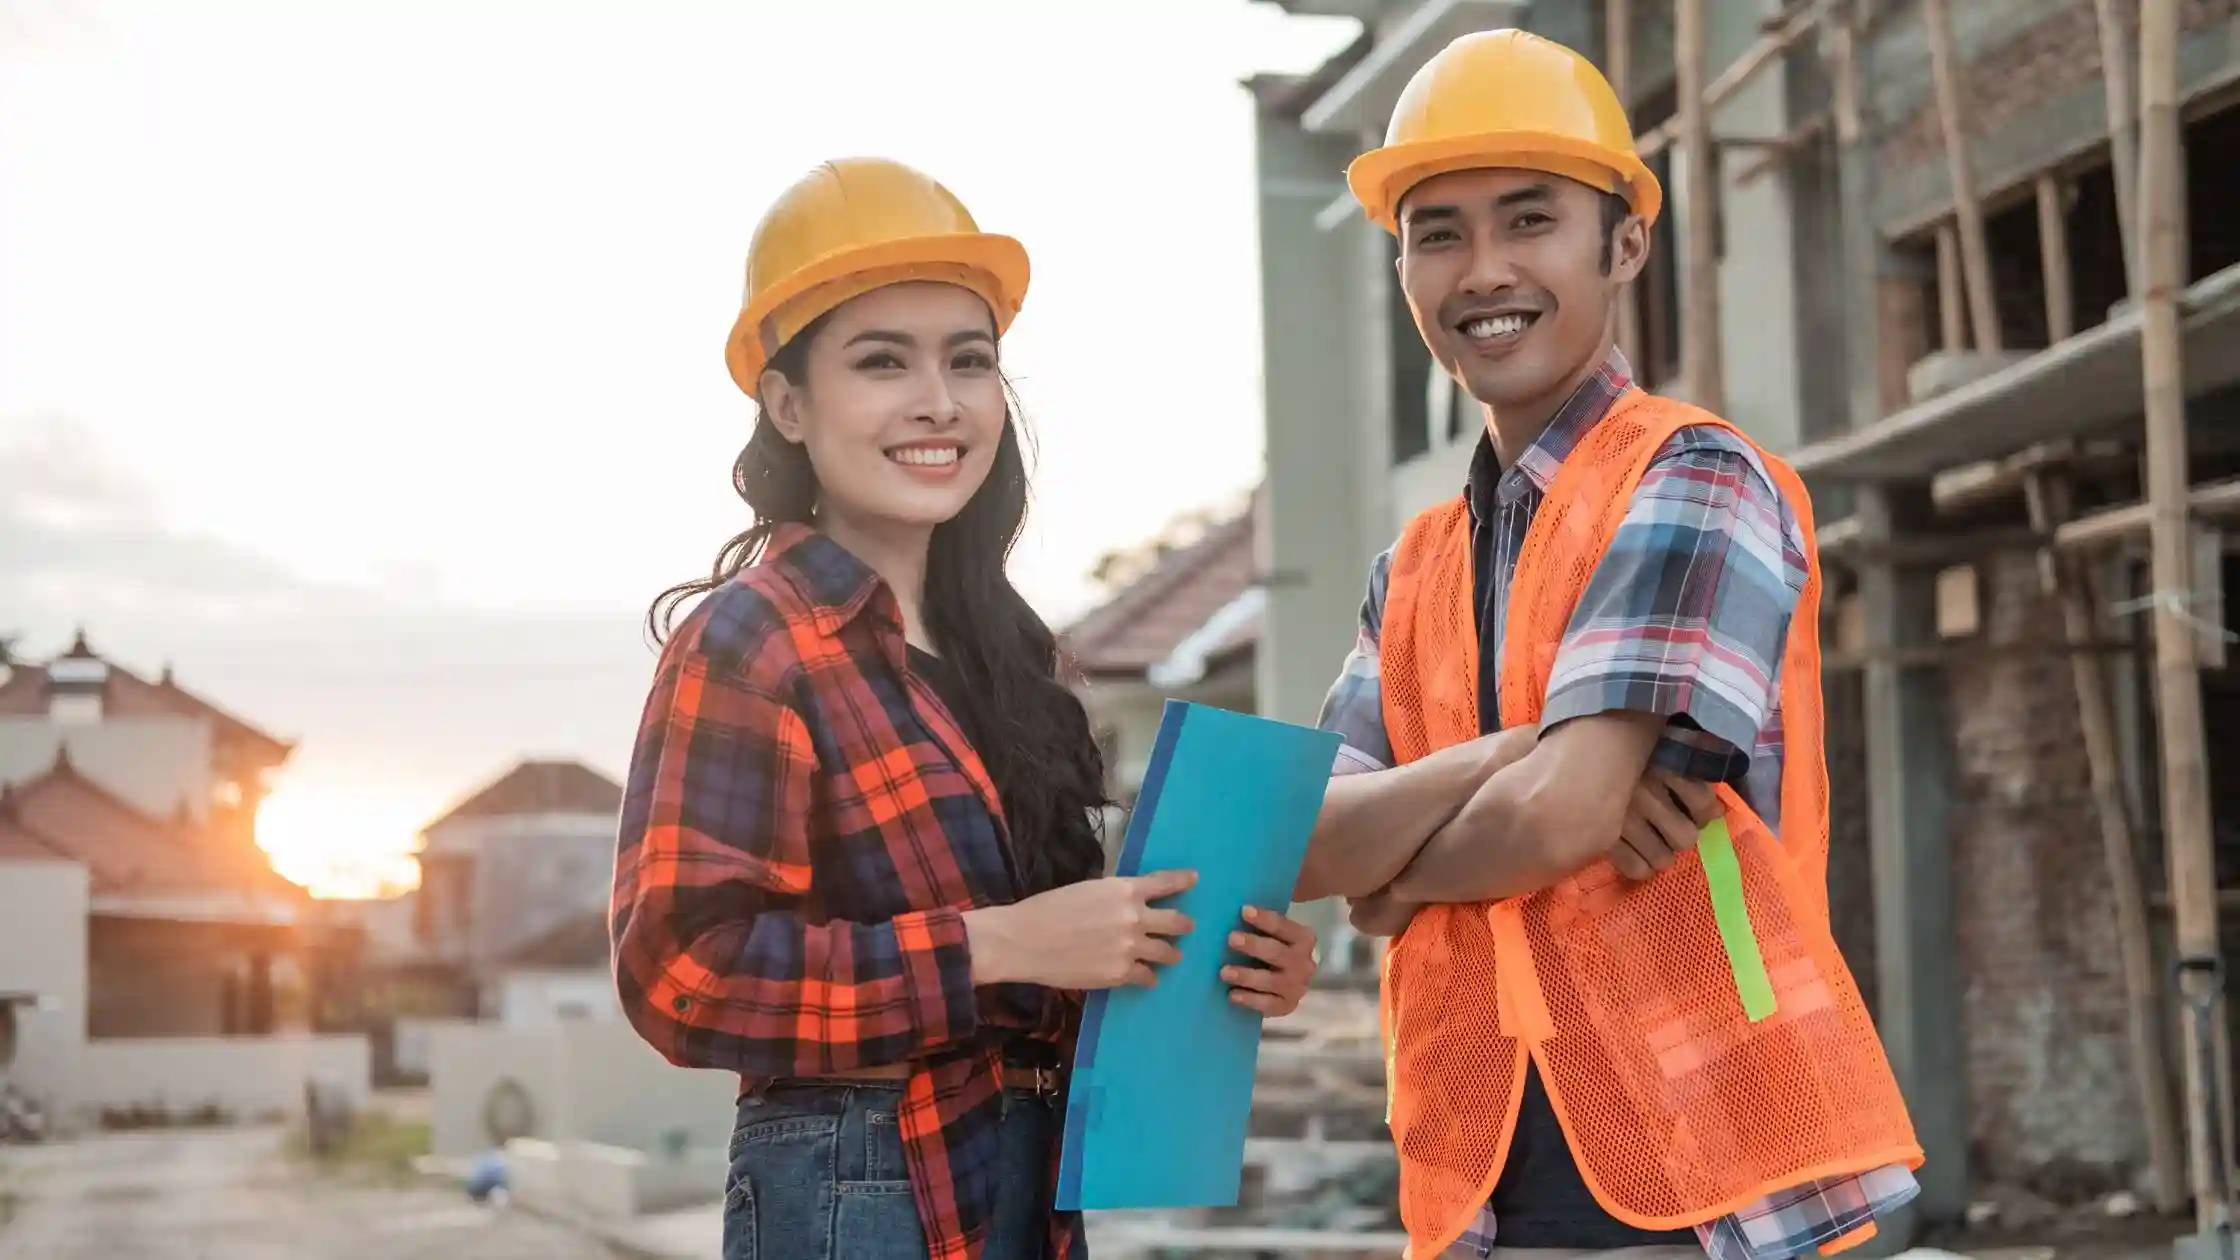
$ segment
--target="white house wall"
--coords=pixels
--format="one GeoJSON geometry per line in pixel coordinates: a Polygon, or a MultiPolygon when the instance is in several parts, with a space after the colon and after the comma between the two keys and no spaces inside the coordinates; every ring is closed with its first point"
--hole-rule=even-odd
{"type": "Polygon", "coordinates": [[[0,992],[32,993],[46,999],[50,1009],[18,1009],[19,1049],[9,1078],[14,1086],[51,1108],[75,1097],[77,1074],[86,1042],[88,882],[84,866],[64,861],[0,861],[0,992]]]}

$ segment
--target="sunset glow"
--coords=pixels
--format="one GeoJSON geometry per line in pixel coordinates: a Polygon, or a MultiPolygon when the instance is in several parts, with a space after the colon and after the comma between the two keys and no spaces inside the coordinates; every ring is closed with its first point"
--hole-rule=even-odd
{"type": "Polygon", "coordinates": [[[278,873],[323,898],[361,898],[395,894],[418,884],[418,865],[412,855],[427,814],[423,808],[370,789],[361,790],[345,785],[285,782],[260,806],[257,828],[258,841],[278,873]]]}

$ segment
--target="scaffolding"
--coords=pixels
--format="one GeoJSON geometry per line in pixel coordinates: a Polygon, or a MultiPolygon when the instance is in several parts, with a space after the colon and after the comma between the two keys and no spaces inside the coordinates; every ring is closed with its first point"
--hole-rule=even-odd
{"type": "MultiPolygon", "coordinates": [[[[1958,379],[1918,400],[1889,349],[1921,338],[1899,324],[1922,313],[1889,299],[1869,273],[1846,281],[1845,325],[1872,329],[1881,360],[1879,398],[1854,391],[1850,430],[1804,446],[1792,462],[1818,487],[1842,485],[1855,509],[1820,529],[1823,560],[1848,571],[1862,600],[1878,606],[1861,645],[1840,632],[1828,668],[1867,671],[1867,745],[1879,890],[1922,895],[1923,855],[1889,852],[1907,830],[1901,670],[1949,659],[1947,644],[1910,642],[1897,624],[1896,570],[1954,564],[1995,550],[2035,552],[2041,584],[2058,609],[2121,944],[2129,1055],[2143,1117],[2156,1202],[2170,1212],[2191,1200],[2203,1234],[2229,1227],[2230,1097],[2219,949],[2216,882],[2200,669],[2221,664],[2226,636],[2216,612],[2217,522],[2240,518],[2240,479],[2194,483],[2189,465],[2185,398],[2240,382],[2240,267],[2187,284],[2178,0],[2095,1],[2126,298],[2103,324],[2079,331],[2065,214],[2070,174],[2053,163],[2026,178],[2036,217],[2047,348],[2024,355],[2006,349],[1948,0],[1921,0],[1904,11],[1868,0],[1794,0],[1764,22],[1754,44],[1715,77],[1705,81],[1706,0],[1676,0],[1674,58],[1678,105],[1670,121],[1637,137],[1645,153],[1675,145],[1692,173],[1708,170],[1715,146],[1754,143],[1775,164],[1816,145],[1833,146],[1849,269],[1872,273],[1877,248],[1867,197],[1865,105],[1872,83],[1857,61],[1863,38],[1881,22],[1921,23],[1951,207],[1934,226],[1938,345],[1958,379]],[[2103,659],[2115,640],[2088,567],[2097,554],[2145,539],[2150,557],[2150,591],[2129,610],[2150,615],[2167,893],[2157,899],[2145,887],[2103,659]],[[1770,141],[1712,136],[1711,113],[1767,67],[1815,54],[1830,86],[1828,109],[1770,141]],[[2160,900],[2174,915],[2175,995],[2208,1016],[2185,1025],[2182,1112],[2173,1093],[2166,1030],[2175,1015],[2157,968],[2151,918],[2160,900]],[[1932,514],[2021,499],[2026,525],[1969,530],[1908,528],[1900,488],[1927,481],[1932,514]],[[2078,512],[2079,484],[2101,484],[2136,461],[2143,487],[2139,500],[2078,512]]],[[[1680,189],[1683,389],[1694,402],[1722,406],[1715,244],[1720,181],[1689,177],[1680,189]]],[[[1631,0],[1604,0],[1605,65],[1623,97],[1633,75],[1631,0]]],[[[1886,1030],[1903,1077],[1933,1071],[1934,1038],[1910,1018],[1886,1030]]],[[[1620,316],[1621,343],[1640,344],[1641,314],[1630,300],[1620,316]]],[[[1927,965],[1902,942],[1880,951],[1906,969],[1927,965]]],[[[1879,933],[1924,908],[1878,908],[1879,933]]]]}

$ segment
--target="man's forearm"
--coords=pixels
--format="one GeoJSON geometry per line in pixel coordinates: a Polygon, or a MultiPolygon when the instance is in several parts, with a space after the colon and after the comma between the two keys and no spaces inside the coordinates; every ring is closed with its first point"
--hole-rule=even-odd
{"type": "Polygon", "coordinates": [[[1550,851],[1525,818],[1523,774],[1530,768],[1518,765],[1491,776],[1452,817],[1434,831],[1387,887],[1388,896],[1397,901],[1419,904],[1475,902],[1524,895],[1551,886],[1571,872],[1568,853],[1550,851]]]}
{"type": "Polygon", "coordinates": [[[1488,778],[1459,810],[1432,834],[1393,881],[1388,891],[1395,900],[1425,904],[1494,900],[1541,891],[1593,862],[1618,842],[1633,787],[1643,773],[1664,720],[1649,714],[1613,713],[1569,722],[1488,778]]]}
{"type": "Polygon", "coordinates": [[[1302,902],[1330,896],[1365,897],[1396,878],[1432,834],[1447,824],[1490,776],[1530,751],[1532,732],[1503,732],[1448,748],[1402,766],[1381,771],[1335,776],[1329,784],[1295,895],[1302,902]]]}

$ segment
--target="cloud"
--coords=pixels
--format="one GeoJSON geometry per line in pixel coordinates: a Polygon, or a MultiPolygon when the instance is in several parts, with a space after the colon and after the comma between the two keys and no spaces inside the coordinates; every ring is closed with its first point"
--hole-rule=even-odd
{"type": "Polygon", "coordinates": [[[343,585],[298,573],[251,548],[167,526],[149,489],[79,425],[66,420],[0,423],[0,632],[24,632],[21,650],[33,659],[58,651],[81,625],[99,652],[148,675],[170,664],[180,684],[273,734],[301,741],[288,778],[407,798],[424,814],[522,756],[575,756],[613,775],[624,767],[653,664],[638,608],[620,605],[526,611],[482,610],[402,588],[343,585]]]}

